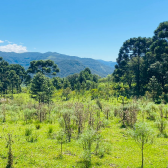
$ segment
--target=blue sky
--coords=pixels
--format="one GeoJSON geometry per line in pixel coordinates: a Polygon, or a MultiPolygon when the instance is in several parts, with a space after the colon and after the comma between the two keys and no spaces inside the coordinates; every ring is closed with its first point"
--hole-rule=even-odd
{"type": "Polygon", "coordinates": [[[115,61],[118,55],[118,52],[124,41],[132,37],[152,37],[154,31],[161,22],[168,20],[168,0],[0,0],[1,23],[0,26],[0,51],[15,52],[46,52],[50,51],[70,55],[97,59],[101,59],[109,61],[115,61]]]}

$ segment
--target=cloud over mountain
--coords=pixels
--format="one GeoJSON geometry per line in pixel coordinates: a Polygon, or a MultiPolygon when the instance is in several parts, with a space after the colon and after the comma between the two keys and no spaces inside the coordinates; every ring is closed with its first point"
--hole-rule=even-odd
{"type": "MultiPolygon", "coordinates": [[[[14,44],[7,44],[9,45],[0,46],[0,51],[6,52],[10,52],[21,53],[27,52],[27,48],[25,46],[14,44]]],[[[1,43],[1,39],[0,41],[1,43]]]]}

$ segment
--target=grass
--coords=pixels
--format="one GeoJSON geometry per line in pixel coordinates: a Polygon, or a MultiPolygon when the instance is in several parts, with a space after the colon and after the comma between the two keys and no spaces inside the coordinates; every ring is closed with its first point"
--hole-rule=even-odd
{"type": "MultiPolygon", "coordinates": [[[[83,149],[79,142],[75,133],[72,134],[72,141],[63,144],[63,155],[61,158],[60,154],[61,146],[54,137],[55,136],[49,137],[48,134],[52,134],[56,135],[60,128],[58,121],[58,117],[55,122],[56,123],[50,124],[45,121],[39,124],[34,121],[28,122],[28,124],[21,120],[16,121],[10,121],[10,112],[7,116],[7,122],[0,124],[0,168],[4,168],[7,164],[8,148],[6,148],[7,143],[5,138],[8,133],[12,133],[12,148],[14,164],[14,168],[63,168],[82,167],[81,160],[81,156],[83,149]],[[30,136],[37,135],[37,141],[30,142],[26,141],[25,130],[31,129],[32,132],[30,136]],[[35,126],[40,125],[39,129],[35,126]]],[[[95,145],[93,145],[92,150],[92,163],[91,167],[96,168],[96,167],[105,168],[117,167],[124,168],[140,168],[141,164],[141,153],[140,149],[134,140],[129,136],[128,132],[129,128],[121,128],[120,118],[113,117],[106,128],[101,128],[101,134],[102,138],[101,145],[105,151],[105,155],[102,157],[97,156],[94,151],[95,145]]],[[[154,143],[145,148],[144,153],[144,167],[149,168],[159,168],[168,166],[168,160],[167,162],[168,154],[168,138],[159,137],[154,139],[154,143]]],[[[147,120],[155,131],[156,135],[159,133],[157,128],[153,121],[147,120]]],[[[21,93],[21,97],[24,97],[23,103],[25,104],[29,102],[30,97],[21,93]]],[[[16,103],[20,101],[20,97],[18,95],[12,100],[16,103]]],[[[111,107],[112,102],[105,102],[111,107]]],[[[117,104],[117,101],[113,100],[113,103],[117,104]]],[[[63,103],[59,101],[57,105],[63,103]]],[[[95,104],[94,100],[92,104],[95,104]]],[[[138,119],[140,120],[140,115],[138,119]]],[[[19,112],[22,114],[22,111],[19,112]]]]}

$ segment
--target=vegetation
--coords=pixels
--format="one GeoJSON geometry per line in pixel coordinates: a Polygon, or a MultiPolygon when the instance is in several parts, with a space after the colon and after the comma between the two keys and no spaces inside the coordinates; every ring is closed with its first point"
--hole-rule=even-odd
{"type": "Polygon", "coordinates": [[[160,96],[165,96],[165,101],[167,101],[166,96],[168,91],[167,88],[167,75],[166,75],[168,71],[167,67],[168,63],[168,44],[167,40],[168,36],[168,22],[162,22],[154,32],[153,38],[144,38],[140,37],[136,38],[131,38],[125,41],[119,52],[117,60],[118,65],[115,66],[115,70],[113,74],[115,81],[120,83],[117,89],[124,90],[122,94],[124,96],[128,96],[135,95],[139,97],[140,95],[143,96],[145,92],[150,91],[154,101],[159,103],[160,99],[160,96]],[[121,82],[123,85],[121,88],[121,82]]]}
{"type": "Polygon", "coordinates": [[[49,60],[41,61],[34,61],[30,63],[30,67],[26,72],[22,66],[9,64],[1,58],[0,61],[0,85],[1,89],[0,108],[0,143],[1,147],[0,158],[0,167],[12,167],[16,168],[25,167],[77,167],[81,168],[96,167],[128,167],[132,168],[139,167],[167,167],[167,152],[168,148],[167,131],[167,120],[168,116],[167,103],[167,81],[166,76],[167,72],[166,68],[167,36],[168,24],[165,22],[160,24],[156,30],[153,38],[133,38],[125,42],[122,46],[117,60],[118,64],[113,74],[109,75],[105,78],[101,78],[97,75],[93,74],[89,68],[86,68],[79,73],[68,76],[65,78],[53,77],[58,70],[58,66],[49,60]]]}

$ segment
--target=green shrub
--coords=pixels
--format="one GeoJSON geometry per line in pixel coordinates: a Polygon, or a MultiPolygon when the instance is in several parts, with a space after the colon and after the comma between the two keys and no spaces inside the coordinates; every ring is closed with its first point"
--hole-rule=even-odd
{"type": "Polygon", "coordinates": [[[26,128],[25,131],[25,136],[30,136],[32,133],[32,128],[26,128]]]}
{"type": "Polygon", "coordinates": [[[35,125],[36,129],[40,129],[41,127],[41,125],[39,124],[37,124],[35,125]]]}

